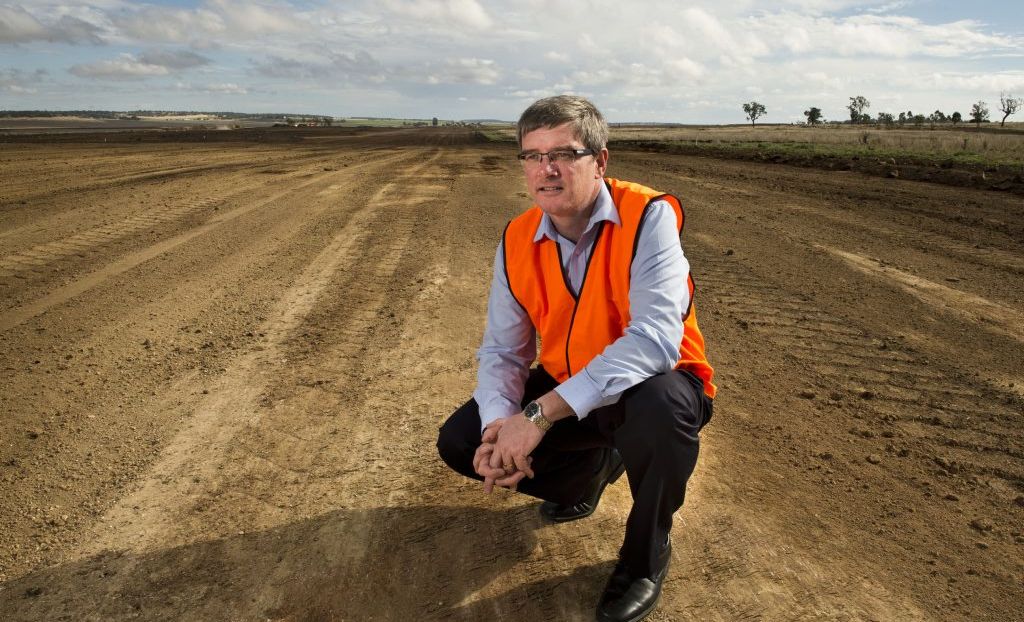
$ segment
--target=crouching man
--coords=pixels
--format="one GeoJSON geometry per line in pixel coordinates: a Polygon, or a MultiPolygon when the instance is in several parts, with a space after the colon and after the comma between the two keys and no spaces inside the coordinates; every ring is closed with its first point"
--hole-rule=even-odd
{"type": "Polygon", "coordinates": [[[700,429],[710,420],[715,389],[693,303],[693,284],[679,238],[684,218],[679,199],[638,184],[604,177],[608,162],[608,127],[598,109],[581,97],[559,96],[538,100],[523,113],[518,123],[519,158],[534,206],[510,222],[497,249],[483,342],[478,352],[478,384],[472,398],[452,415],[439,430],[438,449],[443,460],[458,473],[483,481],[486,492],[500,485],[542,499],[539,510],[543,518],[554,523],[583,519],[594,512],[605,488],[626,472],[633,500],[618,561],[597,606],[598,621],[639,621],[654,609],[670,563],[672,514],[683,505],[687,481],[697,462],[700,429]],[[531,369],[540,335],[539,365],[531,369]]]}

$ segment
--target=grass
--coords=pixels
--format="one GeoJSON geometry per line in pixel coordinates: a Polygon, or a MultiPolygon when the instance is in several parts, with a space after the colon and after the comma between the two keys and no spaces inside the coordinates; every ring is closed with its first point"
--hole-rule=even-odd
{"type": "MultiPolygon", "coordinates": [[[[863,158],[892,159],[931,165],[953,164],[971,166],[1024,166],[1024,124],[1012,124],[1002,131],[995,127],[986,127],[980,132],[973,127],[944,127],[933,129],[885,129],[873,127],[830,126],[818,127],[792,126],[694,126],[684,127],[662,126],[616,126],[611,129],[610,143],[628,146],[643,143],[659,143],[672,150],[689,153],[703,153],[725,157],[758,154],[805,158],[863,158]]],[[[496,142],[515,142],[515,128],[492,128],[480,132],[489,140],[496,142]]]]}
{"type": "Polygon", "coordinates": [[[734,126],[702,127],[666,127],[629,126],[613,128],[611,141],[624,143],[655,142],[690,152],[719,152],[723,155],[755,152],[787,156],[814,158],[892,158],[896,160],[938,165],[945,163],[974,166],[1024,166],[1024,132],[1015,127],[1003,130],[987,127],[979,132],[975,128],[889,129],[844,126],[839,127],[762,126],[757,128],[734,126]]]}

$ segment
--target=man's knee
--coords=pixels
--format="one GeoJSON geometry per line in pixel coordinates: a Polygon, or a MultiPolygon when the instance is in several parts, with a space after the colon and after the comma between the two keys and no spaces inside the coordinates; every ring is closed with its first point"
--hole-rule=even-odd
{"type": "Polygon", "coordinates": [[[686,442],[697,442],[698,433],[705,419],[702,387],[682,372],[674,370],[667,373],[653,376],[631,389],[624,402],[626,420],[640,425],[653,440],[682,440],[686,442]]]}
{"type": "Polygon", "coordinates": [[[472,467],[472,459],[479,444],[479,434],[476,435],[475,441],[469,428],[472,424],[464,408],[460,408],[443,424],[439,430],[436,446],[440,457],[453,470],[469,477],[475,477],[472,467]]]}

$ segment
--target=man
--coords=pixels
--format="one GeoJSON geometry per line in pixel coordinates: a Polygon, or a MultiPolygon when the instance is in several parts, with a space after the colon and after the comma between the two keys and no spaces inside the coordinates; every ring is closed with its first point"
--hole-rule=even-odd
{"type": "Polygon", "coordinates": [[[500,485],[541,498],[540,514],[550,522],[566,522],[592,515],[604,489],[626,471],[633,499],[620,556],[597,607],[598,620],[640,620],[654,608],[669,565],[672,515],[683,503],[686,483],[697,461],[700,428],[710,420],[715,389],[692,302],[693,286],[679,240],[684,217],[677,199],[636,184],[603,178],[608,164],[608,127],[597,108],[581,97],[559,96],[538,100],[523,113],[518,124],[519,155],[534,206],[510,222],[497,249],[484,338],[479,353],[478,385],[472,399],[457,410],[440,429],[438,449],[443,460],[457,472],[483,481],[487,492],[500,485]],[[540,336],[539,366],[530,370],[540,336]]]}

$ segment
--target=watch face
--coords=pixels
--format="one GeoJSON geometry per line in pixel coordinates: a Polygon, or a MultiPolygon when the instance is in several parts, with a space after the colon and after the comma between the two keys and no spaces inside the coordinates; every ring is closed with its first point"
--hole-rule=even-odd
{"type": "Polygon", "coordinates": [[[535,402],[530,402],[525,409],[524,413],[528,418],[532,418],[540,414],[540,409],[539,405],[535,402]]]}

